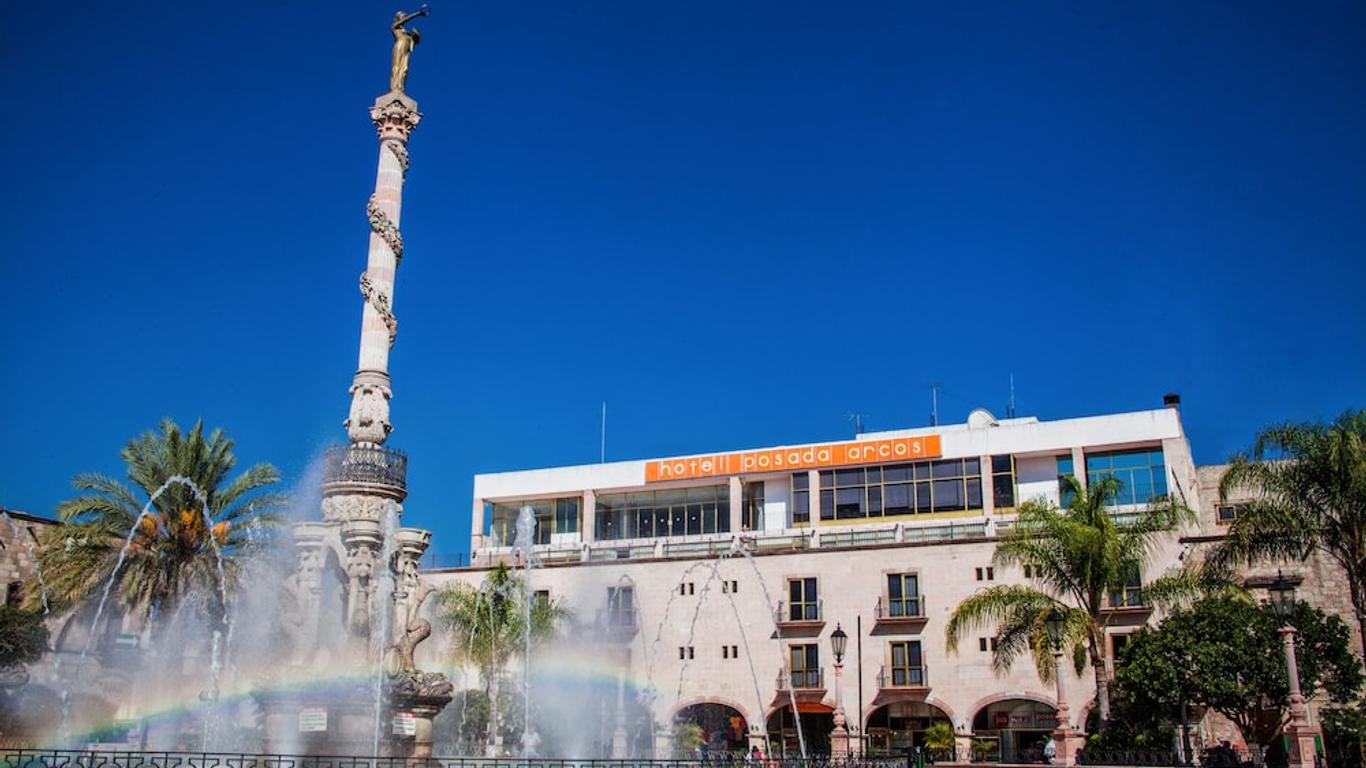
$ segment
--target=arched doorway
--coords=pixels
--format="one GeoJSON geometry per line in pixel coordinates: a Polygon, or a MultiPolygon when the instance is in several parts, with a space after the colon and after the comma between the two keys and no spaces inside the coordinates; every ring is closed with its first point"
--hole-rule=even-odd
{"type": "MultiPolygon", "coordinates": [[[[830,751],[830,735],[834,726],[833,709],[822,703],[798,701],[797,705],[801,724],[801,738],[805,743],[807,755],[827,755],[830,751]]],[[[797,727],[797,718],[789,705],[774,709],[767,721],[767,730],[770,743],[770,751],[776,756],[801,756],[800,743],[797,727]]]]}
{"type": "Polygon", "coordinates": [[[1009,763],[1045,763],[1044,747],[1056,725],[1056,712],[1052,705],[1032,699],[1010,698],[988,703],[977,710],[972,721],[974,750],[982,749],[984,761],[1009,763]]]}
{"type": "Polygon", "coordinates": [[[892,702],[877,708],[869,715],[866,726],[869,751],[874,754],[903,754],[910,746],[924,746],[924,732],[934,724],[941,723],[952,726],[952,720],[949,715],[935,705],[926,702],[909,700],[892,702]]]}
{"type": "Polygon", "coordinates": [[[704,702],[682,707],[674,717],[674,729],[676,734],[680,726],[689,725],[696,726],[700,732],[702,757],[730,752],[741,753],[747,749],[748,722],[742,713],[734,707],[722,703],[704,702]]]}

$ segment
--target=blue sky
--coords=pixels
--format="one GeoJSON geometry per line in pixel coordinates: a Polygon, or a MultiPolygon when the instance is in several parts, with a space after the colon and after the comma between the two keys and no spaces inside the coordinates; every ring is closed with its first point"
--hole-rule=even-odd
{"type": "MultiPolygon", "coordinates": [[[[848,411],[865,412],[871,430],[926,424],[931,381],[941,384],[941,420],[958,422],[975,405],[1003,411],[1012,372],[1021,414],[1053,418],[1156,407],[1164,391],[1180,391],[1196,461],[1219,462],[1268,421],[1322,419],[1363,403],[1366,374],[1366,8],[1359,3],[450,3],[435,1],[408,82],[426,117],[414,136],[403,223],[408,252],[398,276],[393,444],[412,453],[406,523],[433,528],[443,555],[465,549],[472,473],[598,460],[600,402],[609,401],[609,460],[849,437],[848,411]]],[[[11,116],[3,122],[8,171],[0,192],[5,299],[1,505],[48,514],[80,470],[120,473],[118,447],[165,416],[226,427],[245,461],[271,460],[295,483],[324,445],[340,441],[357,341],[375,138],[365,108],[387,86],[389,4],[353,2],[7,5],[0,12],[0,77],[11,116]]]]}

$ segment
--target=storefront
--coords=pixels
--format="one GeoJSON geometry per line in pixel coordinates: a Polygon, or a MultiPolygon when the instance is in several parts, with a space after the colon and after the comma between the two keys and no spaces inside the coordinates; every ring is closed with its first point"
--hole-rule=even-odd
{"type": "MultiPolygon", "coordinates": [[[[978,751],[987,752],[996,751],[996,761],[1006,763],[1044,763],[1044,747],[1056,725],[1055,709],[1050,705],[1037,701],[1021,699],[1009,699],[990,704],[978,710],[973,721],[973,740],[978,751]],[[994,740],[995,750],[990,746],[994,740]]],[[[990,755],[983,755],[989,761],[990,755]]]]}

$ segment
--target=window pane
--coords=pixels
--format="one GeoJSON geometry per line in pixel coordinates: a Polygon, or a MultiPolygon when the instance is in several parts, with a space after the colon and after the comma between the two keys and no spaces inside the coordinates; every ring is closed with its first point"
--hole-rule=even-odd
{"type": "Polygon", "coordinates": [[[868,514],[871,516],[877,516],[882,514],[882,491],[880,487],[871,485],[868,489],[868,514]]]}
{"type": "Polygon", "coordinates": [[[803,491],[794,494],[793,500],[795,513],[804,515],[809,514],[809,497],[808,492],[803,491]]]}
{"type": "Polygon", "coordinates": [[[933,482],[933,510],[937,512],[959,510],[964,509],[963,484],[961,480],[938,480],[933,482]]]}
{"type": "Polygon", "coordinates": [[[964,460],[964,475],[979,475],[981,471],[980,463],[980,459],[974,458],[964,460]]]}
{"type": "Polygon", "coordinates": [[[903,577],[906,588],[906,593],[907,597],[915,597],[918,593],[918,576],[908,574],[903,577]]]}
{"type": "Polygon", "coordinates": [[[809,475],[802,471],[801,473],[794,473],[792,477],[792,486],[794,490],[804,490],[808,488],[809,475]]]}
{"type": "Polygon", "coordinates": [[[881,467],[875,467],[869,467],[865,469],[866,479],[866,484],[877,484],[883,481],[881,479],[882,474],[881,467]]]}
{"type": "Polygon", "coordinates": [[[861,486],[857,488],[842,488],[836,491],[835,498],[836,517],[842,519],[864,517],[864,490],[861,486]]]}
{"type": "Polygon", "coordinates": [[[1068,455],[1067,457],[1059,457],[1057,460],[1057,471],[1059,475],[1066,475],[1075,474],[1073,466],[1073,459],[1068,455]]]}
{"type": "Polygon", "coordinates": [[[992,469],[993,473],[1002,473],[1011,471],[1011,455],[997,455],[991,457],[992,469]]]}
{"type": "Polygon", "coordinates": [[[730,506],[728,501],[717,502],[716,509],[717,520],[715,530],[721,532],[730,532],[730,506]]]}
{"type": "Polygon", "coordinates": [[[885,513],[889,515],[910,513],[912,506],[910,500],[910,487],[906,485],[888,485],[883,487],[885,496],[884,501],[885,513]]]}
{"type": "Polygon", "coordinates": [[[933,462],[931,471],[933,477],[937,478],[958,477],[962,476],[963,472],[962,468],[963,464],[962,460],[946,460],[933,462]]]}
{"type": "Polygon", "coordinates": [[[820,492],[821,514],[821,519],[826,520],[830,520],[834,519],[834,494],[832,490],[823,490],[820,492]]]}
{"type": "Polygon", "coordinates": [[[832,471],[820,471],[820,488],[831,488],[834,484],[834,476],[832,471]]]}
{"type": "Polygon", "coordinates": [[[902,593],[902,580],[900,574],[892,574],[888,576],[888,588],[889,598],[893,600],[901,599],[902,593]]]}
{"type": "Polygon", "coordinates": [[[805,597],[807,602],[815,602],[817,598],[817,580],[814,578],[809,578],[804,580],[805,597]]]}
{"type": "Polygon", "coordinates": [[[835,481],[837,486],[861,485],[864,481],[864,472],[862,468],[856,469],[843,469],[835,471],[835,481]]]}
{"type": "Polygon", "coordinates": [[[885,467],[882,470],[883,482],[896,482],[910,479],[910,465],[904,464],[885,467]]]}
{"type": "Polygon", "coordinates": [[[892,655],[892,662],[894,667],[902,667],[906,666],[907,657],[906,656],[906,646],[902,643],[893,643],[891,647],[892,655]]]}
{"type": "Polygon", "coordinates": [[[702,513],[703,507],[699,504],[690,504],[687,508],[687,535],[699,535],[702,530],[702,513]]]}
{"type": "Polygon", "coordinates": [[[967,494],[966,503],[967,508],[972,509],[979,509],[983,506],[982,502],[981,483],[980,478],[973,477],[966,480],[966,490],[967,494]]]}
{"type": "Polygon", "coordinates": [[[920,482],[916,484],[916,511],[919,513],[925,513],[930,511],[931,507],[931,491],[929,482],[920,482]]]}
{"type": "Polygon", "coordinates": [[[997,476],[993,478],[993,487],[994,503],[996,507],[1001,508],[1013,507],[1015,504],[1013,483],[1011,477],[1007,475],[997,476]]]}
{"type": "Polygon", "coordinates": [[[789,583],[789,602],[796,603],[802,602],[803,589],[801,580],[791,580],[789,583]]]}
{"type": "Polygon", "coordinates": [[[669,535],[669,528],[671,516],[669,508],[658,508],[655,512],[655,522],[653,535],[657,537],[664,537],[669,535]]]}
{"type": "Polygon", "coordinates": [[[918,480],[923,479],[929,479],[931,470],[931,466],[930,462],[920,462],[913,465],[913,477],[918,480]]]}

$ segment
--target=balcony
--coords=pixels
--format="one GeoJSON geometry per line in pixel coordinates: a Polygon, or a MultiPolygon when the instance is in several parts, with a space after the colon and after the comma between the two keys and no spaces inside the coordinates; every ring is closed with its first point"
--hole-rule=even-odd
{"type": "Polygon", "coordinates": [[[799,702],[819,702],[824,699],[826,692],[823,668],[789,670],[785,668],[779,671],[775,683],[774,707],[788,705],[794,698],[799,702]]]}
{"type": "Polygon", "coordinates": [[[629,642],[639,632],[639,619],[638,612],[632,607],[612,607],[597,612],[594,626],[598,633],[610,642],[619,643],[629,642]]]}
{"type": "Polygon", "coordinates": [[[928,688],[926,667],[890,667],[884,666],[880,669],[877,680],[879,691],[922,690],[928,688]]]}
{"type": "Polygon", "coordinates": [[[375,446],[350,445],[329,447],[324,453],[323,486],[362,486],[368,489],[377,489],[400,500],[406,497],[406,472],[408,459],[405,453],[397,450],[375,446]]]}
{"type": "Polygon", "coordinates": [[[813,631],[818,632],[825,624],[823,613],[823,600],[818,600],[814,602],[792,604],[790,605],[779,601],[777,609],[774,613],[774,621],[780,630],[799,630],[798,634],[805,634],[813,631]]]}
{"type": "Polygon", "coordinates": [[[919,631],[927,621],[926,610],[926,598],[923,594],[900,598],[879,597],[875,604],[874,616],[875,626],[892,631],[919,631]]]}

